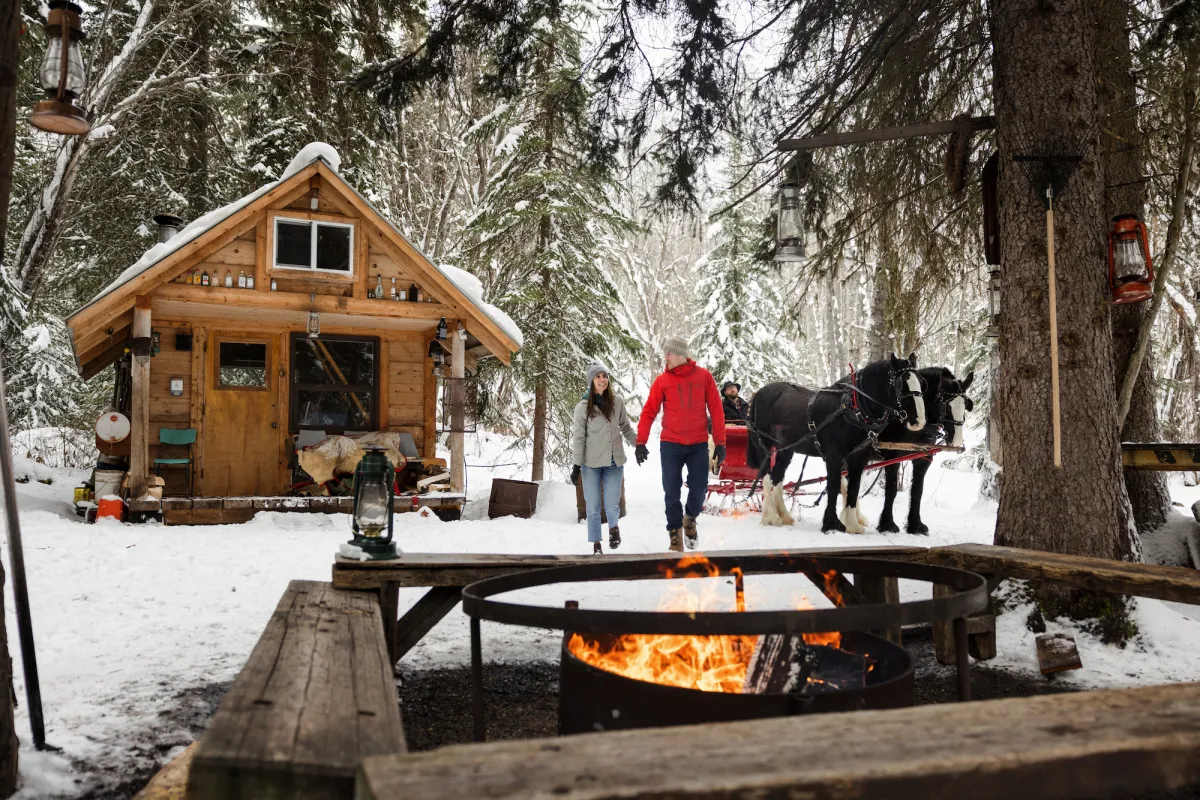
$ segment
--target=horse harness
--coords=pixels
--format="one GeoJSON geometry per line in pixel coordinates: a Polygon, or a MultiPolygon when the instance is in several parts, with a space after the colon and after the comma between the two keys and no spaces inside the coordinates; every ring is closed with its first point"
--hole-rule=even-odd
{"type": "MultiPolygon", "coordinates": [[[[776,439],[752,427],[752,433],[775,442],[771,447],[770,464],[773,469],[776,453],[781,450],[791,450],[811,439],[815,444],[818,456],[824,458],[818,436],[823,429],[839,418],[845,416],[850,423],[867,434],[863,441],[843,457],[846,461],[868,447],[875,447],[880,433],[895,419],[905,423],[907,415],[902,407],[894,407],[871,396],[858,388],[854,366],[850,364],[850,383],[838,383],[831,387],[814,390],[807,406],[808,432],[793,442],[781,447],[776,439]],[[814,422],[815,406],[819,395],[835,393],[841,393],[841,401],[837,409],[818,424],[814,422]],[[872,422],[858,401],[859,396],[883,408],[884,414],[872,422]]],[[[898,371],[889,370],[889,386],[895,386],[898,380],[910,374],[915,375],[920,383],[920,376],[914,368],[906,367],[898,371]]],[[[912,390],[907,388],[904,392],[897,391],[897,402],[923,395],[920,390],[912,390]]],[[[789,384],[798,389],[804,389],[795,384],[789,384]]]]}

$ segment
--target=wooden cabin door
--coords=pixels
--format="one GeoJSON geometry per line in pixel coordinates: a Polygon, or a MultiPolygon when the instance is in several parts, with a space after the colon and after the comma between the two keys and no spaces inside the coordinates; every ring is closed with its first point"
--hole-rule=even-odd
{"type": "Polygon", "coordinates": [[[278,371],[281,337],[267,334],[214,333],[209,335],[206,399],[203,421],[204,458],[202,482],[204,496],[270,496],[282,494],[287,487],[284,466],[280,464],[281,426],[278,371]]]}

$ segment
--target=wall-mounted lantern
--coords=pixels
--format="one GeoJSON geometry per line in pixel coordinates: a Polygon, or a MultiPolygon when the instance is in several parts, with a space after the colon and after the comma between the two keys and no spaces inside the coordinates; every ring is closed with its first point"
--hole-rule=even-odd
{"type": "Polygon", "coordinates": [[[779,187],[777,193],[777,219],[776,246],[774,260],[780,262],[798,262],[804,260],[805,253],[801,215],[800,188],[799,180],[794,167],[789,167],[784,181],[779,187]]]}

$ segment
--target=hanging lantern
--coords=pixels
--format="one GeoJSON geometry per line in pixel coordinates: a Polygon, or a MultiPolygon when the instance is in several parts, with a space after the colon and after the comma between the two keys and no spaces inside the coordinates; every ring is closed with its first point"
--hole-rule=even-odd
{"type": "Polygon", "coordinates": [[[779,187],[777,195],[777,223],[775,261],[782,262],[794,262],[803,261],[805,256],[801,218],[800,185],[794,169],[789,169],[787,178],[779,187]]]}
{"type": "MultiPolygon", "coordinates": [[[[310,310],[307,325],[307,336],[310,340],[319,338],[320,332],[320,323],[318,313],[314,310],[310,310]]],[[[310,293],[310,303],[315,303],[315,292],[310,293]]]]}
{"type": "Polygon", "coordinates": [[[75,99],[83,95],[86,87],[85,69],[80,46],[85,39],[80,22],[81,7],[67,0],[51,0],[45,30],[47,46],[40,70],[40,83],[48,98],[36,104],[30,118],[31,124],[44,131],[65,135],[84,135],[92,128],[84,111],[74,104],[75,99]]]}
{"type": "Polygon", "coordinates": [[[985,332],[988,337],[998,337],[1000,332],[1001,296],[1002,287],[1000,270],[996,269],[989,272],[988,296],[989,314],[989,324],[985,332]]]}
{"type": "Polygon", "coordinates": [[[439,340],[445,340],[447,337],[448,330],[445,318],[443,316],[439,322],[436,329],[436,338],[439,340]]]}
{"type": "Polygon", "coordinates": [[[397,558],[397,550],[393,541],[394,487],[394,471],[382,448],[369,445],[354,471],[352,528],[355,533],[350,544],[359,548],[372,560],[397,558]]]}
{"type": "Polygon", "coordinates": [[[434,365],[434,374],[438,375],[442,375],[442,368],[445,363],[445,352],[442,345],[438,344],[438,340],[431,340],[429,344],[428,355],[434,365]]]}
{"type": "Polygon", "coordinates": [[[1114,218],[1114,226],[1108,237],[1110,270],[1109,277],[1114,304],[1124,304],[1149,300],[1153,294],[1152,287],[1154,276],[1145,225],[1133,215],[1122,215],[1114,218]]]}

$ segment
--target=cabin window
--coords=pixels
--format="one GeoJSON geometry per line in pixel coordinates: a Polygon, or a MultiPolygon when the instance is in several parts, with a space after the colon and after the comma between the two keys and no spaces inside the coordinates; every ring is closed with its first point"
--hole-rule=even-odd
{"type": "Polygon", "coordinates": [[[278,268],[306,270],[351,274],[353,270],[353,248],[354,226],[349,224],[281,218],[275,218],[275,247],[274,266],[278,268]]]}
{"type": "Polygon", "coordinates": [[[220,387],[229,388],[267,388],[267,345],[263,343],[221,341],[219,345],[219,359],[218,382],[220,387]]]}
{"type": "Polygon", "coordinates": [[[371,431],[376,429],[377,421],[376,409],[378,393],[378,339],[372,337],[326,336],[311,340],[303,333],[293,333],[291,339],[291,375],[290,410],[291,430],[320,429],[328,432],[371,431]]]}

